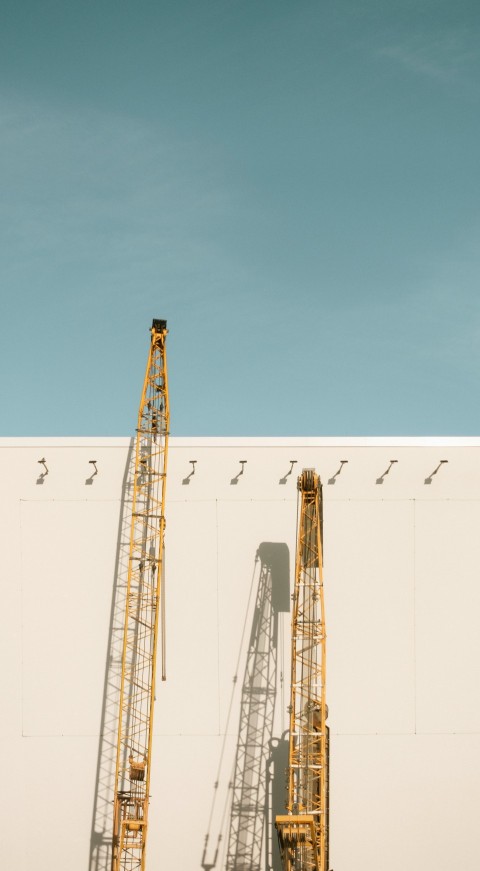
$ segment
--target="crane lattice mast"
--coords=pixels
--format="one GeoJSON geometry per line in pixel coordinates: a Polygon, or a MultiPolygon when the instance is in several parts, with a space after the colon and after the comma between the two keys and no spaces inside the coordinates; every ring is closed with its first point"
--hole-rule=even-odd
{"type": "Polygon", "coordinates": [[[304,469],[297,482],[301,501],[297,535],[295,582],[293,597],[289,758],[286,808],[289,813],[275,817],[284,871],[328,871],[328,743],[327,710],[325,690],[326,664],[326,642],[322,566],[322,491],[319,477],[313,469],[304,469]]]}
{"type": "Polygon", "coordinates": [[[151,342],[137,423],[131,524],[122,663],[114,800],[112,871],[141,871],[145,868],[153,722],[159,617],[164,601],[162,593],[166,478],[169,423],[169,406],[165,342],[167,333],[166,321],[154,319],[151,330],[151,342]]]}

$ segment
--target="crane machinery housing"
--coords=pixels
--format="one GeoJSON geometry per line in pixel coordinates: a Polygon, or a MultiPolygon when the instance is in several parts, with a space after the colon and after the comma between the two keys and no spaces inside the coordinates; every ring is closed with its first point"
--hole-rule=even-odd
{"type": "MultiPolygon", "coordinates": [[[[163,567],[164,561],[165,501],[169,422],[169,405],[166,356],[166,321],[154,319],[151,330],[151,340],[137,423],[128,570],[125,612],[115,777],[112,859],[112,871],[144,871],[147,834],[157,650],[160,611],[164,622],[163,567]]],[[[165,631],[162,631],[162,663],[164,659],[165,631]]],[[[163,666],[161,679],[166,679],[163,666]]]]}
{"type": "Polygon", "coordinates": [[[284,871],[328,871],[329,823],[328,789],[329,743],[325,682],[326,674],[326,642],[322,568],[323,562],[322,542],[323,534],[322,507],[322,489],[319,477],[313,469],[304,469],[298,479],[298,488],[301,502],[297,533],[296,560],[292,616],[289,760],[287,772],[287,814],[277,815],[275,823],[278,835],[284,871]]]}

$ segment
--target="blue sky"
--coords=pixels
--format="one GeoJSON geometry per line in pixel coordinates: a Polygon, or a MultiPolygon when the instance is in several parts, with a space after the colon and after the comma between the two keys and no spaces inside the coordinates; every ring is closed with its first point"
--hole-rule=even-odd
{"type": "Polygon", "coordinates": [[[478,378],[480,358],[480,8],[476,2],[305,0],[114,0],[22,0],[3,0],[0,34],[0,252],[2,401],[0,435],[129,435],[134,427],[153,317],[168,318],[172,432],[176,435],[472,435],[480,433],[478,378]]]}

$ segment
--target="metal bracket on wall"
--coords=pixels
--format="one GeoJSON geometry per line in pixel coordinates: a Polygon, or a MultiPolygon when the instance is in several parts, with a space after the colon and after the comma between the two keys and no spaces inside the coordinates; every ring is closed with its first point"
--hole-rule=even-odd
{"type": "Polygon", "coordinates": [[[39,476],[36,481],[37,485],[42,485],[44,482],[45,477],[49,474],[49,470],[46,464],[46,460],[47,459],[43,458],[37,461],[37,462],[43,466],[44,470],[39,476]]]}
{"type": "Polygon", "coordinates": [[[442,459],[437,466],[430,475],[425,478],[424,483],[424,484],[429,485],[432,483],[432,480],[434,476],[436,476],[442,465],[448,463],[448,460],[444,459],[442,459]]]}
{"type": "Polygon", "coordinates": [[[92,485],[94,477],[98,474],[97,461],[94,459],[90,460],[89,459],[89,464],[93,466],[94,470],[90,476],[85,480],[85,484],[88,485],[92,485]]]}
{"type": "Polygon", "coordinates": [[[294,465],[298,462],[294,459],[289,461],[290,463],[290,468],[287,472],[283,477],[279,479],[279,484],[284,486],[287,482],[287,478],[292,475],[294,465]]]}
{"type": "Polygon", "coordinates": [[[231,485],[235,485],[237,484],[239,479],[244,473],[244,466],[246,465],[247,461],[248,460],[239,460],[241,468],[240,470],[235,477],[231,479],[230,483],[231,485]]]}
{"type": "Polygon", "coordinates": [[[340,461],[340,465],[336,472],[334,474],[329,480],[328,478],[328,484],[333,486],[336,482],[337,477],[341,474],[344,464],[348,464],[348,460],[344,459],[340,461]]]}
{"type": "Polygon", "coordinates": [[[388,467],[380,477],[376,479],[376,484],[379,485],[383,484],[384,482],[385,477],[389,474],[394,464],[398,463],[398,460],[394,459],[391,459],[388,467]]]}
{"type": "Polygon", "coordinates": [[[189,485],[190,481],[190,480],[195,474],[195,468],[197,461],[195,460],[190,460],[189,463],[191,464],[192,468],[190,472],[182,481],[182,485],[189,485]]]}

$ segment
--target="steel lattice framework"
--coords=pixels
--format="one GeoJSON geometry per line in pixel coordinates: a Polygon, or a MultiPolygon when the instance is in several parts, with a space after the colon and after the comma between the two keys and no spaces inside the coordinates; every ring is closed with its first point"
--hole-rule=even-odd
{"type": "Polygon", "coordinates": [[[169,407],[165,342],[167,333],[166,321],[154,319],[151,331],[151,343],[139,410],[136,437],[134,479],[125,615],[115,780],[112,871],[142,871],[145,867],[145,850],[147,838],[150,775],[159,617],[164,599],[161,595],[165,522],[165,499],[169,420],[169,407]]]}
{"type": "Polygon", "coordinates": [[[283,863],[284,871],[328,871],[328,743],[327,710],[325,690],[326,664],[326,642],[322,566],[322,494],[319,476],[311,469],[304,469],[298,480],[301,501],[297,537],[295,585],[293,594],[291,688],[289,757],[286,815],[277,816],[276,823],[283,863]]]}

